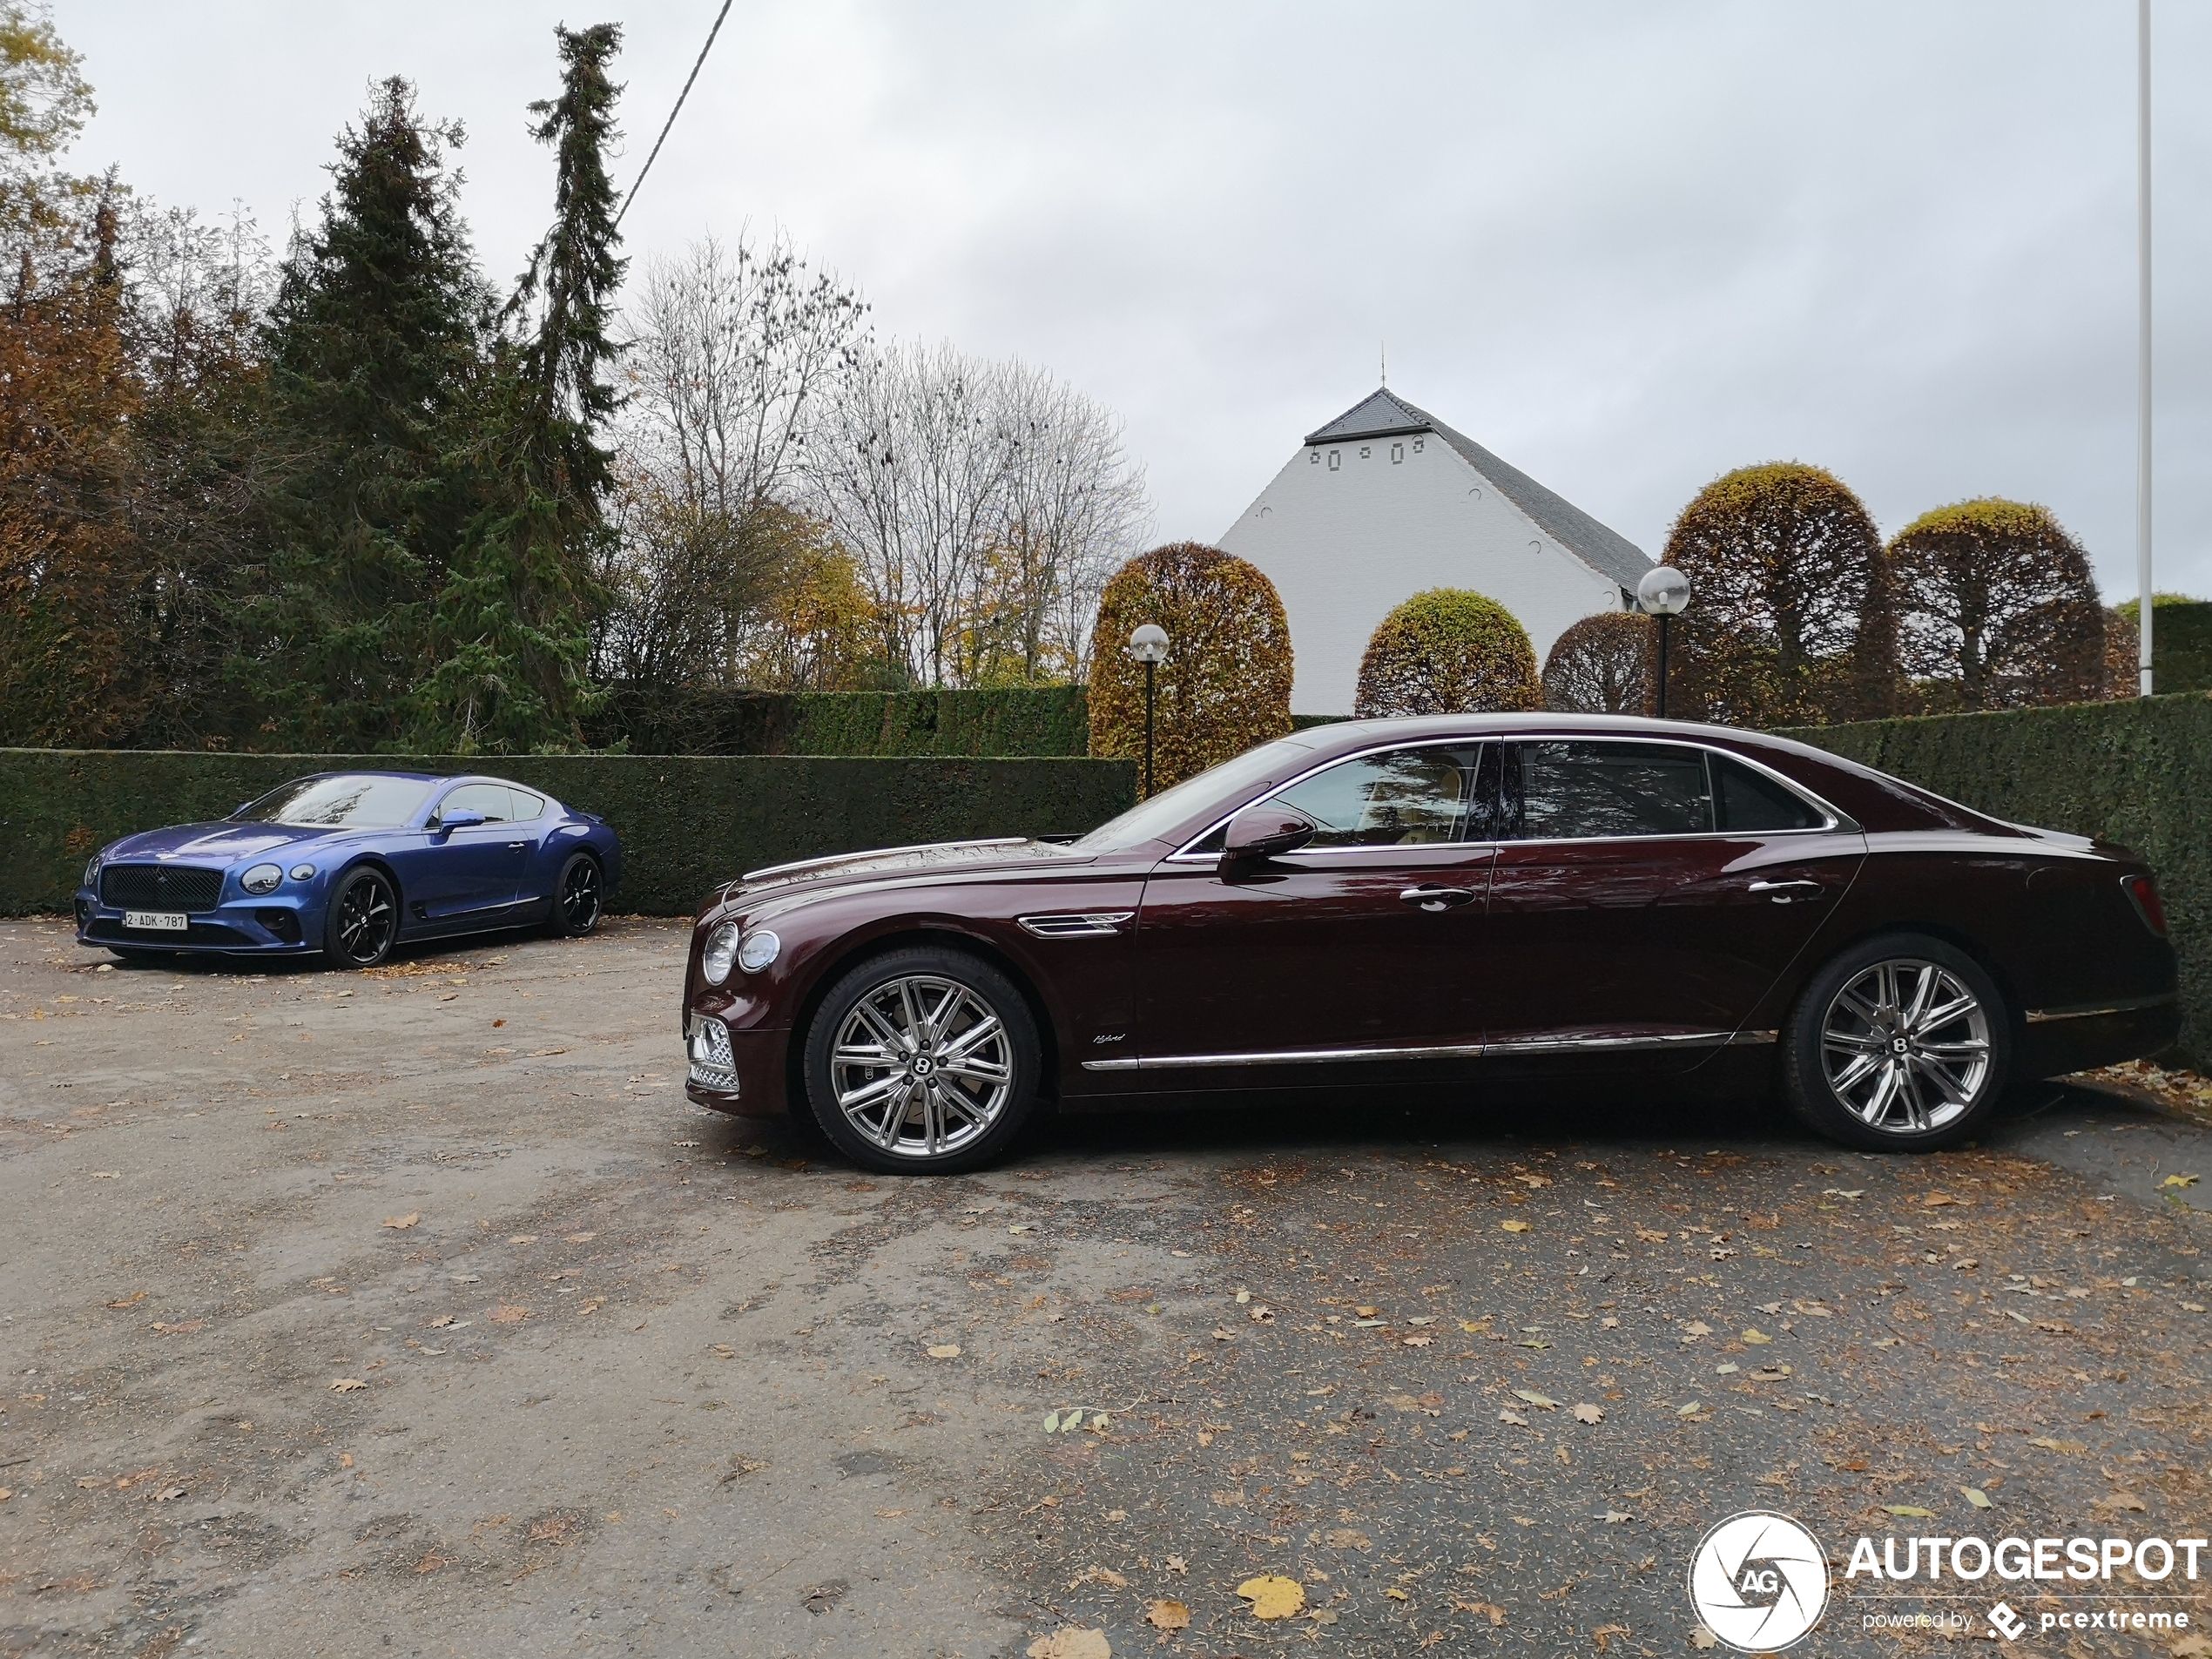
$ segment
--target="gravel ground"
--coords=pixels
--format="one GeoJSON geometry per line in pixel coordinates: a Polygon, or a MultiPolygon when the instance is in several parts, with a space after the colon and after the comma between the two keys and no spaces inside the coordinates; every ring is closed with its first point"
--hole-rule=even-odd
{"type": "MultiPolygon", "coordinates": [[[[2209,1131],[2181,1116],[2202,1081],[2167,1074],[2040,1089],[1982,1146],[1911,1162],[1839,1152],[1763,1111],[1695,1112],[1629,1102],[1497,1101],[1477,1111],[1190,1113],[1047,1123],[1000,1170],[934,1183],[860,1176],[800,1126],[722,1120],[685,1103],[675,1032],[683,927],[622,921],[583,943],[506,937],[361,974],[100,967],[54,921],[0,924],[0,1654],[469,1654],[562,1650],[749,1656],[1113,1654],[1688,1653],[1705,1641],[1683,1589],[1687,1560],[1706,1527],[1747,1507],[1797,1515],[1838,1562],[1834,1604],[1807,1651],[1919,1652],[1940,1640],[1864,1629],[1866,1612],[1959,1607],[1979,1621],[1999,1590],[1942,1603],[1839,1573],[1858,1534],[2202,1535],[2207,1530],[2209,1131]],[[1238,1588],[1265,1575],[1298,1610],[1263,1622],[1238,1588]]],[[[2188,1637],[2031,1635],[2038,1651],[2205,1653],[2188,1637]]],[[[2023,1615],[2092,1605],[2063,1583],[2002,1587],[2023,1615]]],[[[2201,1626],[2212,1607],[2178,1576],[2160,1589],[2201,1626]]]]}

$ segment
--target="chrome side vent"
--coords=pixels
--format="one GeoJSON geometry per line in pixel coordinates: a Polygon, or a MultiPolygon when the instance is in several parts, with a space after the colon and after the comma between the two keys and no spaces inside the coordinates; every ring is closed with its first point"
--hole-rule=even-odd
{"type": "Polygon", "coordinates": [[[1020,925],[1035,936],[1049,939],[1116,936],[1133,917],[1134,912],[1069,913],[1020,917],[1020,925]]]}

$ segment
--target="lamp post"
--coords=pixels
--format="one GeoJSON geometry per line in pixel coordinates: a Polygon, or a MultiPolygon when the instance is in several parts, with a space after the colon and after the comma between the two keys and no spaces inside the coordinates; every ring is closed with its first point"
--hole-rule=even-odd
{"type": "Polygon", "coordinates": [[[1148,799],[1154,792],[1155,725],[1156,678],[1157,667],[1170,658],[1170,639],[1165,631],[1155,624],[1140,624],[1132,633],[1127,651],[1130,657],[1143,666],[1145,680],[1145,727],[1143,781],[1144,797],[1148,799]]]}
{"type": "Polygon", "coordinates": [[[1662,719],[1667,714],[1667,682],[1669,617],[1684,610],[1689,599],[1689,585],[1686,577],[1677,570],[1662,564],[1647,572],[1638,583],[1637,598],[1641,610],[1657,617],[1657,663],[1656,680],[1656,715],[1662,719]]]}

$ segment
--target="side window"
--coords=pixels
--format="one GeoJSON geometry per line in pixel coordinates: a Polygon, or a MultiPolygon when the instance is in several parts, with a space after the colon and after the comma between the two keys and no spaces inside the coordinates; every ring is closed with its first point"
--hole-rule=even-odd
{"type": "Polygon", "coordinates": [[[1465,840],[1465,821],[1476,780],[1475,750],[1471,746],[1436,745],[1386,752],[1341,762],[1272,797],[1309,815],[1322,827],[1310,845],[1316,848],[1422,845],[1465,840]]]}
{"type": "Polygon", "coordinates": [[[1823,816],[1790,789],[1730,757],[1715,753],[1709,755],[1716,828],[1723,832],[1763,832],[1819,828],[1824,821],[1823,816]]]}
{"type": "Polygon", "coordinates": [[[507,792],[510,805],[510,820],[517,822],[535,821],[543,813],[545,805],[544,799],[529,792],[509,786],[507,792]]]}
{"type": "Polygon", "coordinates": [[[1562,741],[1514,745],[1518,765],[1507,769],[1507,813],[1523,839],[1609,839],[1710,833],[1713,825],[1703,753],[1696,749],[1650,744],[1562,741]]]}
{"type": "Polygon", "coordinates": [[[440,804],[439,813],[442,819],[462,811],[480,813],[488,822],[507,822],[512,809],[507,787],[500,785],[479,784],[461,786],[449,792],[440,804]]]}

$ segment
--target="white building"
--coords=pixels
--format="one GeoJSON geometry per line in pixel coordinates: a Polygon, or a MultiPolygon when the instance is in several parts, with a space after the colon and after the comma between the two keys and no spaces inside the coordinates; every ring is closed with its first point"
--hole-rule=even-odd
{"type": "Polygon", "coordinates": [[[1381,388],[1312,434],[1218,543],[1262,570],[1277,586],[1288,614],[1297,664],[1292,707],[1301,713],[1347,714],[1353,705],[1359,666],[1372,630],[1391,610],[1417,591],[1440,587],[1473,589],[1504,605],[1526,628],[1540,663],[1570,624],[1595,612],[1632,607],[1635,584],[1654,562],[1634,544],[1465,436],[1381,388]]]}

